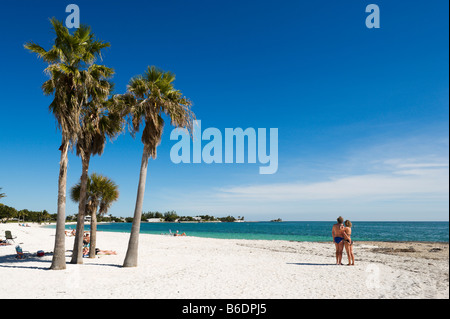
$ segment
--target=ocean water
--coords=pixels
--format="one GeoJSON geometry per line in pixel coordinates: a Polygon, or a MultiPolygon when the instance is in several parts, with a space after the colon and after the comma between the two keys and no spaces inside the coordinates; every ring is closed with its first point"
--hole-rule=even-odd
{"type": "MultiPolygon", "coordinates": [[[[184,232],[189,236],[231,239],[271,240],[308,241],[323,242],[332,240],[331,229],[334,222],[316,221],[296,221],[291,222],[253,222],[231,223],[141,223],[141,233],[156,234],[163,234],[174,233],[178,230],[180,234],[184,232]]],[[[360,222],[354,221],[352,229],[352,240],[357,241],[410,241],[443,242],[449,242],[449,222],[360,222]]],[[[101,231],[116,232],[130,232],[132,223],[107,223],[98,225],[97,229],[101,231]]],[[[85,230],[90,229],[87,224],[85,230]]]]}

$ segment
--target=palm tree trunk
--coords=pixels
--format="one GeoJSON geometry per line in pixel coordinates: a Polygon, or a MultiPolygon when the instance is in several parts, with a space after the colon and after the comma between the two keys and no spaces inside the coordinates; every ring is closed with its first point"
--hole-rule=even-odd
{"type": "Polygon", "coordinates": [[[60,149],[61,151],[60,167],[58,185],[58,194],[57,213],[56,230],[54,250],[52,261],[50,269],[55,270],[61,270],[66,269],[65,248],[65,215],[66,193],[67,171],[68,156],[68,151],[69,143],[64,140],[63,137],[63,142],[60,149]]]}
{"type": "Polygon", "coordinates": [[[126,255],[124,262],[123,267],[137,267],[138,253],[138,246],[140,227],[142,212],[145,189],[148,162],[149,154],[145,146],[144,147],[143,155],[142,157],[140,173],[138,189],[136,202],[133,220],[131,232],[126,255]]]}
{"type": "Polygon", "coordinates": [[[76,234],[71,262],[73,264],[83,264],[82,254],[84,229],[84,221],[86,206],[87,188],[88,176],[88,172],[90,160],[90,155],[82,155],[82,173],[80,183],[80,193],[79,210],[77,219],[76,234]]]}
{"type": "Polygon", "coordinates": [[[90,241],[89,258],[95,258],[96,254],[95,255],[96,244],[96,240],[97,222],[96,211],[92,211],[91,217],[90,241]]]}

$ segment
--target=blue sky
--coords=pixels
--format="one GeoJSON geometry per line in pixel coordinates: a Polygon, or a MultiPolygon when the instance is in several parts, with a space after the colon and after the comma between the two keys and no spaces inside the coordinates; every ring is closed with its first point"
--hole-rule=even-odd
{"type": "MultiPolygon", "coordinates": [[[[115,69],[116,93],[123,93],[130,78],[145,71],[147,65],[155,65],[177,74],[176,87],[194,102],[193,109],[203,128],[214,127],[224,132],[225,128],[278,128],[278,172],[272,175],[259,175],[259,164],[173,164],[170,159],[170,149],[176,143],[168,138],[173,127],[166,126],[157,159],[149,162],[144,211],[176,210],[180,215],[244,215],[247,220],[266,220],[280,217],[286,220],[334,220],[338,214],[352,220],[448,220],[449,216],[449,91],[448,1],[366,1],[163,1],[27,1],[2,3],[0,14],[2,34],[0,92],[0,186],[7,195],[1,202],[19,209],[56,211],[60,134],[48,109],[52,97],[43,97],[40,86],[46,79],[44,63],[23,49],[23,43],[33,40],[48,49],[54,40],[48,19],[54,16],[61,20],[66,18],[65,6],[75,2],[81,9],[81,23],[90,25],[97,37],[112,44],[104,53],[102,63],[115,69]],[[365,6],[374,2],[380,7],[381,29],[367,29],[365,6]]],[[[135,139],[124,133],[106,146],[103,156],[92,158],[90,171],[104,174],[116,181],[120,188],[120,198],[109,211],[115,216],[133,216],[142,150],[139,134],[135,139]]],[[[69,157],[68,189],[78,181],[81,173],[81,160],[72,153],[69,157]]],[[[68,199],[66,215],[77,213],[77,206],[68,199]]]]}

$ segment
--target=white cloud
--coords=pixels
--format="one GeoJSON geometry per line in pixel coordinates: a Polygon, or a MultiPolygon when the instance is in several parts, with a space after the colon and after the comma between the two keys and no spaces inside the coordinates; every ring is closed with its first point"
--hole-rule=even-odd
{"type": "Polygon", "coordinates": [[[442,163],[419,163],[417,164],[401,164],[397,167],[402,168],[429,168],[444,167],[448,167],[448,164],[442,163]]]}
{"type": "Polygon", "coordinates": [[[370,201],[374,200],[387,199],[391,200],[395,198],[403,199],[408,198],[414,199],[421,198],[448,198],[449,186],[449,172],[448,168],[404,170],[393,171],[389,174],[372,174],[335,178],[325,181],[306,183],[296,181],[287,183],[241,186],[222,188],[217,195],[219,198],[232,200],[251,200],[260,202],[277,201],[333,200],[337,199],[346,200],[353,199],[370,201]]]}

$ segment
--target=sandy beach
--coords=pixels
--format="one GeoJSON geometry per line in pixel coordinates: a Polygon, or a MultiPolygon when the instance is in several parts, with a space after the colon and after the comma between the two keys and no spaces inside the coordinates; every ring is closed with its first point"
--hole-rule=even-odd
{"type": "MultiPolygon", "coordinates": [[[[17,237],[12,245],[0,246],[0,298],[194,298],[234,299],[247,298],[395,298],[449,298],[449,243],[381,242],[356,242],[354,248],[356,266],[335,266],[334,246],[331,242],[325,243],[253,240],[235,240],[141,234],[139,264],[138,268],[121,268],[130,235],[126,233],[98,232],[97,247],[104,250],[115,250],[117,255],[98,256],[94,259],[84,258],[84,265],[67,264],[67,270],[55,271],[50,270],[55,230],[35,225],[25,227],[14,224],[0,224],[0,237],[9,229],[17,237]],[[15,248],[18,244],[33,255],[24,260],[16,260],[15,248]],[[43,258],[34,255],[39,250],[44,250],[46,254],[43,258]]],[[[74,237],[66,237],[67,259],[69,263],[74,237]]],[[[347,257],[344,252],[343,262],[347,263],[347,257]]]]}

